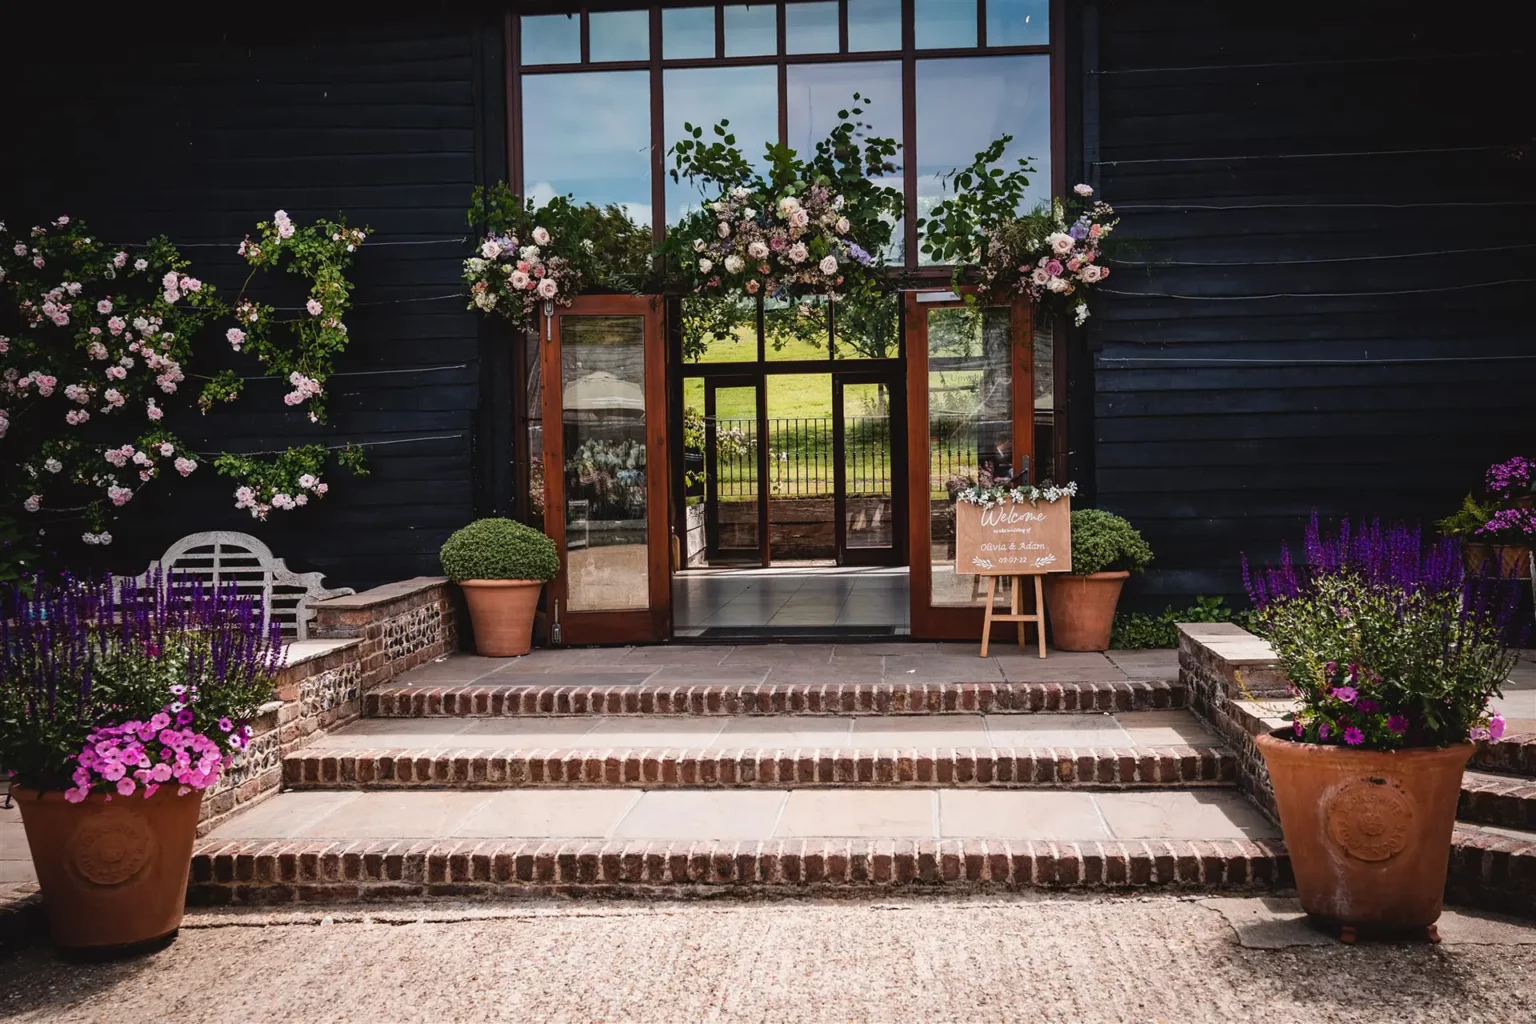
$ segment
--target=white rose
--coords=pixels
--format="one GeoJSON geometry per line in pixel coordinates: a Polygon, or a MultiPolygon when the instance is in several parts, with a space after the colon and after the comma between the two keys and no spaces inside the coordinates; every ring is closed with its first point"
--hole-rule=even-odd
{"type": "Polygon", "coordinates": [[[538,294],[543,298],[548,299],[552,299],[557,295],[558,287],[554,279],[546,277],[539,282],[538,289],[538,294]]]}
{"type": "Polygon", "coordinates": [[[787,254],[790,260],[796,263],[803,262],[808,256],[808,250],[804,243],[797,242],[787,250],[787,254]]]}
{"type": "Polygon", "coordinates": [[[524,272],[519,270],[514,270],[510,277],[510,282],[513,288],[521,290],[527,288],[529,280],[529,276],[524,272]]]}
{"type": "Polygon", "coordinates": [[[1049,235],[1047,241],[1054,253],[1058,255],[1063,255],[1071,252],[1075,245],[1075,240],[1066,233],[1057,232],[1049,235]]]}
{"type": "Polygon", "coordinates": [[[1050,275],[1043,269],[1035,269],[1031,275],[1031,280],[1035,285],[1040,286],[1046,285],[1051,279],[1050,275]]]}
{"type": "Polygon", "coordinates": [[[718,236],[723,239],[729,237],[730,233],[730,227],[728,223],[724,221],[720,221],[717,227],[718,236]]]}
{"type": "Polygon", "coordinates": [[[494,260],[500,255],[501,247],[499,243],[493,239],[488,239],[481,245],[481,252],[484,258],[488,260],[494,260]]]}
{"type": "Polygon", "coordinates": [[[706,247],[706,243],[701,239],[696,239],[693,244],[694,251],[702,253],[706,247]]]}
{"type": "Polygon", "coordinates": [[[1092,187],[1083,183],[1074,186],[1074,191],[1078,196],[1087,197],[1093,195],[1094,191],[1092,187]]]}
{"type": "Polygon", "coordinates": [[[1069,290],[1071,286],[1069,282],[1062,278],[1058,277],[1051,277],[1047,284],[1047,289],[1052,292],[1059,293],[1069,290]]]}
{"type": "Polygon", "coordinates": [[[830,276],[836,272],[838,265],[837,261],[834,257],[829,255],[821,260],[819,264],[819,268],[822,273],[830,276]]]}
{"type": "Polygon", "coordinates": [[[1084,282],[1091,283],[1097,282],[1100,278],[1102,272],[1100,267],[1094,264],[1090,264],[1082,268],[1079,275],[1084,282]]]}
{"type": "Polygon", "coordinates": [[[550,241],[550,236],[546,229],[537,226],[533,231],[532,236],[536,244],[540,246],[548,245],[550,241]]]}
{"type": "Polygon", "coordinates": [[[767,245],[760,241],[754,241],[748,245],[748,254],[754,259],[761,260],[767,258],[769,253],[769,249],[767,245]]]}
{"type": "Polygon", "coordinates": [[[848,232],[850,228],[850,223],[846,217],[838,217],[835,223],[835,230],[840,234],[844,234],[848,232]]]}
{"type": "Polygon", "coordinates": [[[781,217],[788,219],[795,211],[800,210],[800,202],[794,196],[787,196],[780,200],[778,206],[781,217]]]}
{"type": "Polygon", "coordinates": [[[714,265],[712,261],[706,258],[699,260],[698,265],[700,272],[706,274],[710,273],[712,270],[714,265]]]}
{"type": "Polygon", "coordinates": [[[789,217],[789,223],[793,228],[802,229],[808,226],[810,217],[808,212],[801,208],[793,211],[789,217]]]}
{"type": "Polygon", "coordinates": [[[740,272],[744,266],[744,260],[739,256],[733,254],[725,258],[724,265],[728,273],[735,274],[740,272]]]}

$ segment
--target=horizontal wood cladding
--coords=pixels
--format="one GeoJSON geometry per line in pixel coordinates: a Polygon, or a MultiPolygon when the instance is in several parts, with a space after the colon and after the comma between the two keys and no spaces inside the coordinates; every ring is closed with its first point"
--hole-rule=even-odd
{"type": "MultiPolygon", "coordinates": [[[[485,179],[485,153],[502,153],[500,95],[483,84],[501,76],[500,17],[448,9],[415,19],[353,19],[322,13],[281,22],[250,12],[212,24],[147,30],[127,18],[86,28],[80,45],[40,57],[14,77],[21,91],[5,104],[10,137],[38,140],[37,125],[46,117],[49,141],[27,146],[27,161],[6,160],[4,216],[13,224],[68,212],[104,238],[131,244],[162,233],[183,245],[197,275],[233,296],[249,272],[234,247],[279,207],[299,222],[340,215],[375,232],[355,258],[349,346],[327,388],[331,423],[319,427],[282,403],[286,383],[251,379],[242,400],[202,417],[187,409],[173,423],[188,445],[207,454],[194,476],[145,489],[113,530],[116,540],[108,555],[117,569],[140,567],[177,537],[196,530],[231,529],[256,533],[295,568],[325,570],[331,584],[359,587],[440,571],[435,553],[448,533],[475,515],[475,463],[481,419],[481,323],[465,306],[459,264],[469,248],[464,213],[472,186],[485,179]],[[347,442],[367,442],[370,476],[330,473],[331,493],[308,508],[258,522],[232,507],[233,482],[214,474],[211,455],[347,442]]],[[[194,361],[199,374],[228,367],[259,376],[257,363],[227,351],[219,324],[194,361]]],[[[281,273],[261,282],[257,296],[278,306],[298,307],[307,297],[298,278],[281,273]]],[[[182,386],[194,398],[200,380],[182,386]]]]}
{"type": "Polygon", "coordinates": [[[1136,240],[1139,250],[1117,265],[1090,329],[1093,357],[1093,442],[1097,501],[1140,526],[1159,557],[1131,599],[1153,606],[1239,591],[1238,557],[1273,558],[1282,539],[1295,540],[1311,511],[1429,520],[1449,512],[1492,460],[1536,449],[1536,352],[1531,279],[1536,277],[1536,119],[1525,102],[1523,41],[1487,31],[1520,9],[1504,2],[1472,19],[1447,18],[1423,6],[1381,3],[1288,5],[1282,17],[1268,8],[1174,0],[1115,0],[1098,8],[1097,127],[1097,162],[1087,172],[1122,216],[1120,238],[1136,240]]]}

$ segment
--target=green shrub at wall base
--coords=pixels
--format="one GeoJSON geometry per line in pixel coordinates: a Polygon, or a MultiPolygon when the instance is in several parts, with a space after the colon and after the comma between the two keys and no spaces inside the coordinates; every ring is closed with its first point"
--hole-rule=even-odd
{"type": "Polygon", "coordinates": [[[1136,529],[1124,518],[1099,509],[1078,509],[1071,512],[1072,544],[1072,575],[1087,575],[1100,572],[1129,570],[1135,572],[1143,571],[1153,558],[1153,552],[1136,529]]]}
{"type": "Polygon", "coordinates": [[[555,543],[538,530],[506,518],[489,518],[475,521],[452,534],[439,551],[444,574],[454,582],[469,580],[550,580],[559,572],[559,561],[555,543]]]}

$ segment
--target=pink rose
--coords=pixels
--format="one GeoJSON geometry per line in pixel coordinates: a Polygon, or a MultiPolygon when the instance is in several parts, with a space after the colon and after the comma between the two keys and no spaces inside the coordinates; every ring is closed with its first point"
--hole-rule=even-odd
{"type": "Polygon", "coordinates": [[[557,284],[553,279],[545,278],[540,281],[538,288],[538,293],[542,298],[549,299],[553,299],[557,293],[557,284]]]}

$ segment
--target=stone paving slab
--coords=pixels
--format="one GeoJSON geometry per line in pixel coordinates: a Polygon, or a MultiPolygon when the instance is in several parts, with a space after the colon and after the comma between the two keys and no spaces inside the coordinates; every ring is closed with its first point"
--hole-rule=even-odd
{"type": "Polygon", "coordinates": [[[812,747],[851,749],[913,748],[1124,747],[1215,744],[1215,737],[1187,710],[1048,716],[957,714],[937,716],[857,716],[756,718],[747,716],[672,717],[592,716],[561,718],[367,718],[313,741],[304,751],[370,748],[436,748],[506,750],[561,748],[685,748],[691,750],[812,747]]]}
{"type": "MultiPolygon", "coordinates": [[[[1335,934],[1312,923],[1296,898],[1275,896],[1260,898],[1221,897],[1202,900],[1200,905],[1216,911],[1228,922],[1240,946],[1250,949],[1276,950],[1310,946],[1336,946],[1341,944],[1335,934]]],[[[1484,912],[1447,907],[1437,923],[1442,945],[1536,945],[1536,928],[1529,923],[1484,912]]]]}
{"type": "Polygon", "coordinates": [[[1177,651],[1167,650],[1098,653],[1053,652],[1046,659],[996,643],[989,658],[979,658],[979,644],[874,642],[853,644],[677,645],[537,650],[521,658],[493,659],[459,653],[419,667],[396,679],[396,686],[503,681],[513,677],[558,676],[562,685],[661,685],[701,681],[789,684],[893,681],[982,683],[998,681],[1060,683],[1147,681],[1171,681],[1178,678],[1177,651]]]}
{"type": "Polygon", "coordinates": [[[335,791],[282,793],[217,828],[205,842],[304,839],[344,841],[485,838],[510,839],[762,840],[843,838],[1077,840],[1213,840],[1278,838],[1278,829],[1234,791],[1101,792],[971,791],[938,788],[884,791],[791,789],[735,790],[505,790],[490,792],[335,791]]]}

